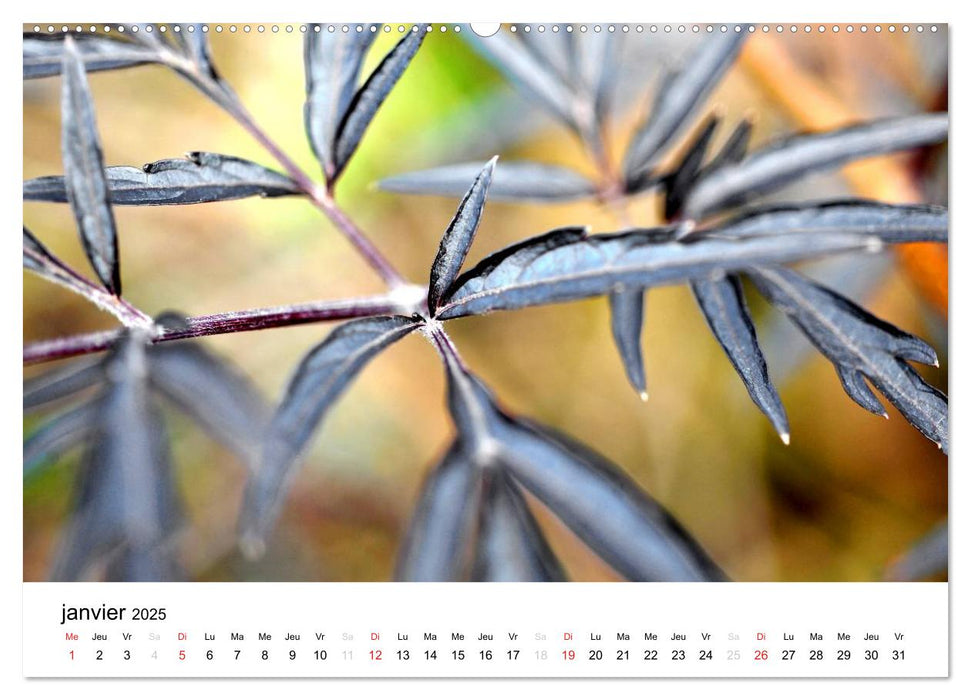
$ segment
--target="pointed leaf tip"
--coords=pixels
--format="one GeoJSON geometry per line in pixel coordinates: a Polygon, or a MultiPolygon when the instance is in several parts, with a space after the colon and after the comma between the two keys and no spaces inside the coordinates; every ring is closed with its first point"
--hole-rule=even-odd
{"type": "Polygon", "coordinates": [[[356,92],[342,117],[333,140],[333,173],[327,175],[331,183],[338,178],[357,148],[367,129],[377,112],[416,54],[426,35],[425,31],[409,31],[386,56],[360,89],[356,92]]]}
{"type": "Polygon", "coordinates": [[[266,431],[262,448],[261,465],[247,485],[239,526],[242,539],[261,540],[272,526],[295,470],[299,458],[326,414],[368,362],[387,347],[419,327],[421,321],[401,316],[379,316],[350,321],[336,328],[305,356],[291,378],[285,393],[266,431]]]}
{"type": "Polygon", "coordinates": [[[452,285],[459,273],[474,239],[479,225],[498,157],[494,156],[481,170],[466,193],[441,240],[438,252],[431,268],[428,296],[429,313],[434,315],[444,294],[452,285]]]}
{"type": "Polygon", "coordinates": [[[62,128],[62,146],[66,191],[88,259],[105,288],[117,297],[122,294],[115,222],[109,203],[109,191],[93,106],[84,67],[72,36],[66,36],[64,50],[61,108],[62,128]]]}

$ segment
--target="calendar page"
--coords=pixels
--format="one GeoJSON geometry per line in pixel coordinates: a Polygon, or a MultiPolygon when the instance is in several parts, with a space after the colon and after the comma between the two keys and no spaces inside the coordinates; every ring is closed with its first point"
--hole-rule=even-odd
{"type": "Polygon", "coordinates": [[[440,23],[356,22],[150,23],[29,22],[23,26],[23,676],[30,678],[941,678],[950,675],[948,560],[948,230],[949,41],[947,23],[440,23]]]}

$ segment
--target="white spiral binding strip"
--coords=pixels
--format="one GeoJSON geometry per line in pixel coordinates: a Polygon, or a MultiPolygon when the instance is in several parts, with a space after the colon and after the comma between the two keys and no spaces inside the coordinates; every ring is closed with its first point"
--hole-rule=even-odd
{"type": "MultiPolygon", "coordinates": [[[[839,34],[897,32],[937,33],[940,27],[935,24],[856,24],[832,25],[756,24],[579,24],[508,24],[509,31],[526,33],[593,32],[702,34],[731,31],[768,34],[827,33],[839,34]]],[[[331,24],[271,25],[203,24],[200,31],[220,33],[285,33],[371,31],[378,32],[378,25],[331,24]]],[[[36,24],[31,27],[35,33],[119,34],[157,31],[161,33],[188,31],[196,31],[196,25],[165,24],[155,25],[40,25],[36,24]]],[[[464,26],[456,24],[423,25],[425,33],[435,31],[461,33],[464,26]]],[[[419,25],[383,25],[383,33],[413,31],[420,31],[419,25]]]]}

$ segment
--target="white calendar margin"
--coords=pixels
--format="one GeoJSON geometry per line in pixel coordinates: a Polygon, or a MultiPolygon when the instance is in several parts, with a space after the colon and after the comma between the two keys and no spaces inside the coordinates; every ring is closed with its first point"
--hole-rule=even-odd
{"type": "MultiPolygon", "coordinates": [[[[735,0],[728,15],[724,3],[706,0],[690,4],[655,5],[634,11],[628,0],[601,0],[587,5],[565,6],[557,0],[491,0],[486,8],[439,0],[413,0],[405,5],[391,0],[369,0],[363,19],[358,4],[327,4],[327,18],[336,21],[402,21],[418,14],[443,21],[623,21],[680,22],[746,18],[768,21],[806,21],[814,22],[909,21],[929,19],[951,22],[960,18],[953,4],[944,0],[922,0],[917,9],[911,2],[847,3],[842,0],[815,0],[801,8],[765,0],[735,0]]],[[[5,688],[37,698],[64,697],[64,684],[27,683],[22,677],[22,640],[13,630],[22,593],[22,483],[18,469],[10,469],[0,519],[6,536],[0,539],[0,557],[13,565],[4,568],[3,584],[6,634],[0,636],[0,660],[5,688]]],[[[0,71],[7,94],[20,94],[19,46],[11,33],[27,21],[58,21],[78,13],[78,4],[64,0],[47,0],[42,4],[9,4],[0,9],[7,29],[6,56],[0,71]]],[[[859,692],[865,689],[854,681],[791,684],[784,681],[762,680],[731,682],[729,694],[755,698],[816,698],[819,692],[859,692]]],[[[12,418],[22,410],[17,396],[21,378],[16,370],[20,349],[10,344],[0,347],[8,420],[0,424],[8,465],[20,461],[20,428],[12,418]]],[[[868,681],[865,691],[879,692],[882,698],[913,700],[914,694],[929,689],[935,696],[968,697],[970,672],[958,664],[952,668],[952,682],[898,682],[891,679],[868,681]]],[[[494,698],[496,693],[513,687],[530,693],[540,690],[534,682],[497,682],[507,689],[498,689],[495,684],[471,684],[448,680],[409,683],[406,693],[432,697],[494,698]]],[[[952,276],[951,353],[969,357],[968,304],[971,300],[971,275],[952,276]]],[[[204,17],[218,21],[302,21],[321,12],[320,6],[307,0],[276,0],[270,18],[266,7],[255,12],[233,7],[233,16],[204,17]]],[[[132,681],[91,681],[72,691],[74,698],[103,697],[105,692],[151,700],[171,697],[173,686],[132,681]]],[[[952,42],[951,114],[971,114],[971,107],[960,77],[971,71],[971,42],[952,42]]],[[[219,685],[237,698],[264,697],[273,686],[299,697],[320,691],[313,681],[252,684],[244,680],[224,680],[219,685]]],[[[971,606],[952,593],[951,659],[971,658],[971,646],[964,631],[971,628],[971,606]]],[[[952,192],[971,178],[969,141],[952,138],[952,192]]],[[[18,193],[21,174],[16,162],[4,168],[2,207],[10,219],[22,206],[18,193]]],[[[136,22],[152,19],[134,13],[140,6],[118,0],[104,0],[96,7],[100,17],[136,22]]],[[[327,690],[355,692],[356,697],[387,697],[387,682],[329,681],[327,690]]],[[[15,274],[8,274],[1,282],[10,318],[22,313],[22,288],[15,274]]],[[[559,698],[589,697],[594,684],[549,680],[542,690],[555,690],[559,698]]],[[[170,0],[165,4],[166,16],[200,20],[198,1],[170,0]]],[[[651,692],[682,692],[688,682],[694,690],[714,691],[710,681],[652,681],[651,692]]],[[[959,508],[951,508],[951,542],[971,542],[971,527],[959,508]]],[[[971,385],[961,366],[951,368],[951,394],[966,395],[971,385]]],[[[951,408],[955,434],[969,434],[968,415],[960,401],[951,408]]],[[[960,492],[960,502],[968,501],[966,480],[959,469],[951,471],[951,503],[960,492]]],[[[951,582],[967,580],[969,570],[952,545],[951,582]]],[[[970,246],[952,245],[950,250],[955,268],[968,269],[970,246]]],[[[178,683],[178,692],[212,692],[213,685],[202,680],[178,683]]],[[[967,230],[961,202],[952,199],[952,230],[967,230]]],[[[601,687],[612,692],[644,690],[636,681],[617,681],[601,687]]],[[[3,121],[9,139],[22,132],[9,109],[3,121]]],[[[958,439],[951,456],[965,466],[963,442],[958,439]]],[[[7,151],[19,159],[23,151],[13,142],[7,151]]],[[[9,237],[7,259],[12,260],[14,241],[9,237]]]]}
{"type": "Polygon", "coordinates": [[[40,677],[160,676],[165,677],[774,677],[946,677],[948,673],[948,584],[939,583],[754,583],[702,584],[574,583],[570,584],[212,583],[182,584],[24,583],[24,609],[32,624],[24,631],[25,675],[40,677]],[[62,606],[95,608],[103,604],[126,608],[123,621],[62,623],[62,606]],[[134,608],[165,608],[165,621],[130,621],[134,608]],[[656,649],[657,660],[643,661],[644,648],[656,649]],[[822,661],[810,661],[809,649],[822,649],[822,661]],[[795,659],[783,660],[782,649],[795,649],[795,659]],[[327,650],[327,660],[314,660],[317,649],[327,650]],[[864,660],[867,649],[879,652],[876,660],[864,660]],[[683,650],[683,661],[670,658],[674,649],[683,650]],[[837,651],[850,650],[849,660],[838,660],[837,651]],[[697,658],[702,649],[713,652],[707,661],[697,658]],[[879,635],[879,641],[864,641],[865,632],[879,635]],[[437,653],[434,661],[424,660],[425,650],[437,653]],[[905,650],[903,659],[893,660],[892,651],[905,650]],[[768,654],[764,662],[753,657],[762,649],[768,654]],[[810,641],[810,632],[821,633],[822,641],[810,641]],[[284,641],[288,632],[299,636],[299,641],[284,641]],[[644,633],[655,633],[656,641],[644,641],[644,633]],[[623,649],[629,653],[623,661],[614,657],[623,649]],[[599,650],[603,657],[593,661],[588,655],[599,650]],[[492,637],[489,641],[476,640],[482,632],[492,637]],[[848,641],[837,640],[840,632],[850,635],[848,641]],[[684,635],[684,640],[671,640],[674,632],[684,635]],[[630,640],[617,640],[622,631],[630,640]]]}

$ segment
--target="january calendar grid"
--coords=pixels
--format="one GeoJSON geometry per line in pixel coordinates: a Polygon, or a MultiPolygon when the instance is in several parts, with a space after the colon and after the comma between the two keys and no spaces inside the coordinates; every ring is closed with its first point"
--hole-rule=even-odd
{"type": "Polygon", "coordinates": [[[949,26],[933,22],[164,23],[40,22],[23,25],[23,613],[23,675],[29,678],[937,678],[949,676],[948,467],[949,26]]]}

